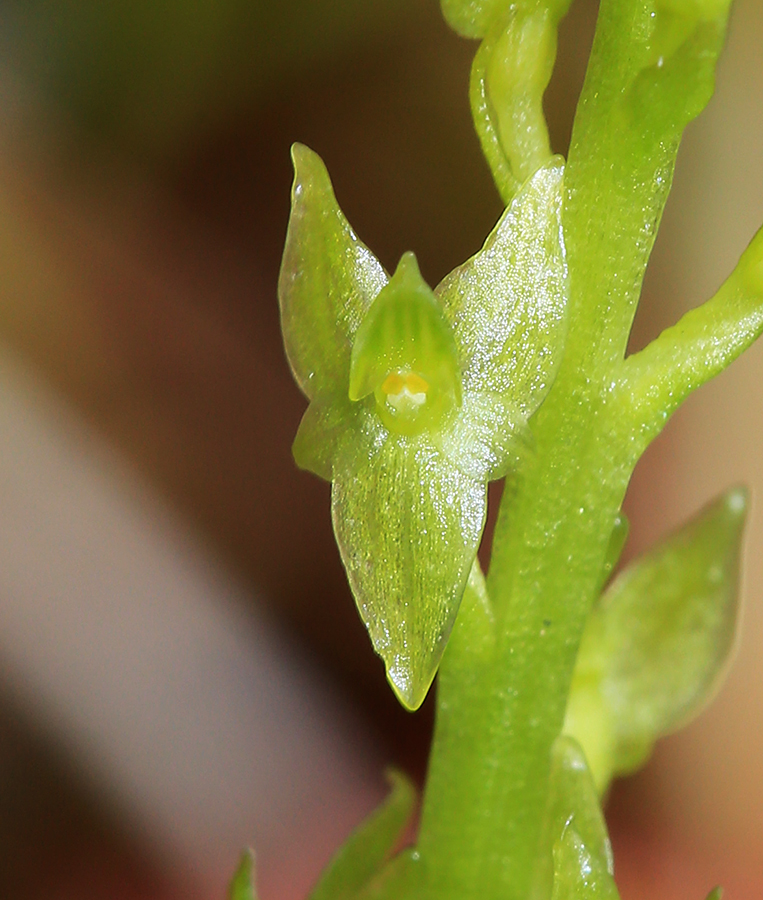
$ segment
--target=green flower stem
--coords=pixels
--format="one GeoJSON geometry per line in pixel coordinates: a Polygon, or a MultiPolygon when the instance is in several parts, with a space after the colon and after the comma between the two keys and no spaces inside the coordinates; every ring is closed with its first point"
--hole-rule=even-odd
{"type": "Polygon", "coordinates": [[[628,358],[623,364],[617,386],[617,402],[624,411],[630,408],[630,416],[639,439],[634,441],[633,452],[638,455],[662,428],[670,415],[692,391],[722,371],[758,338],[763,330],[763,228],[748,247],[731,276],[712,299],[683,316],[679,322],[667,329],[642,351],[628,358]]]}
{"type": "Polygon", "coordinates": [[[534,464],[524,474],[516,494],[502,510],[489,582],[491,597],[500,597],[494,650],[474,666],[475,651],[468,632],[478,631],[473,615],[461,617],[442,664],[437,725],[418,846],[437,897],[526,898],[543,817],[551,747],[561,729],[577,648],[598,582],[614,521],[627,485],[629,471],[621,465],[611,468],[609,444],[593,431],[590,419],[560,421],[549,416],[539,438],[534,464]]]}
{"type": "Polygon", "coordinates": [[[566,197],[563,215],[570,279],[570,327],[562,366],[548,398],[533,420],[535,453],[516,474],[502,502],[487,585],[495,619],[494,647],[485,650],[484,620],[475,604],[465,604],[442,664],[437,721],[418,844],[430,897],[528,900],[546,802],[552,745],[561,731],[577,650],[598,586],[611,535],[638,453],[632,452],[639,423],[632,406],[623,409],[616,389],[645,268],[669,189],[680,136],[686,124],[700,112],[712,93],[714,65],[724,37],[727,3],[644,0],[602,0],[590,65],[577,115],[565,181],[566,197]]]}

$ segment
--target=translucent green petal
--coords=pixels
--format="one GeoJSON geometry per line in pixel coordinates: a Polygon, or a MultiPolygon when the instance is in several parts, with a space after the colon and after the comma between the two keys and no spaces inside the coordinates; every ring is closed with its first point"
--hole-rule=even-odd
{"type": "Polygon", "coordinates": [[[330,481],[332,477],[334,459],[344,440],[351,439],[354,430],[368,426],[369,413],[363,408],[354,407],[348,400],[340,395],[336,395],[329,400],[319,398],[311,401],[301,421],[292,446],[292,453],[298,466],[330,481]]]}
{"type": "Polygon", "coordinates": [[[385,802],[361,824],[334,857],[311,894],[309,900],[350,900],[377,874],[399,840],[412,815],[415,799],[415,790],[411,782],[399,772],[389,771],[387,776],[392,788],[385,802]]]}
{"type": "Polygon", "coordinates": [[[675,729],[698,711],[712,695],[733,649],[738,611],[741,546],[748,501],[746,491],[736,488],[720,497],[674,535],[626,568],[608,589],[590,619],[580,648],[565,729],[579,740],[590,759],[601,755],[600,741],[607,740],[612,744],[609,776],[629,771],[643,761],[657,738],[675,729]]]}
{"type": "Polygon", "coordinates": [[[228,895],[230,900],[257,900],[257,895],[254,883],[255,866],[254,865],[254,855],[251,850],[247,850],[243,855],[238,868],[230,884],[228,895]]]}
{"type": "Polygon", "coordinates": [[[516,407],[523,417],[529,418],[548,392],[560,363],[566,331],[567,288],[565,255],[560,216],[561,208],[563,164],[556,158],[536,173],[506,210],[480,252],[454,271],[441,283],[436,292],[452,325],[459,352],[464,391],[495,392],[516,407]]]}
{"type": "Polygon", "coordinates": [[[337,204],[326,168],[318,155],[303,145],[295,144],[292,149],[295,177],[292,193],[292,206],[278,286],[282,327],[287,355],[295,377],[303,392],[311,399],[320,393],[347,393],[352,338],[366,311],[388,279],[379,261],[358,239],[337,204]]]}
{"type": "Polygon", "coordinates": [[[531,451],[531,434],[526,421],[516,407],[506,402],[503,396],[495,393],[478,392],[465,394],[458,414],[441,432],[432,435],[432,441],[462,472],[478,481],[486,482],[502,478],[524,456],[531,451]]]}
{"type": "Polygon", "coordinates": [[[378,413],[387,428],[397,433],[410,435],[437,430],[461,402],[461,386],[456,347],[451,329],[434,294],[422,278],[414,254],[406,253],[389,283],[380,291],[356,332],[351,357],[349,396],[355,402],[373,392],[378,413]]]}
{"type": "Polygon", "coordinates": [[[340,551],[362,620],[366,624],[376,652],[384,659],[390,683],[404,707],[415,709],[421,704],[432,681],[451,630],[483,529],[486,509],[486,486],[465,475],[433,446],[427,437],[408,438],[391,435],[380,447],[371,450],[366,446],[348,445],[335,464],[332,497],[332,518],[340,551]]]}

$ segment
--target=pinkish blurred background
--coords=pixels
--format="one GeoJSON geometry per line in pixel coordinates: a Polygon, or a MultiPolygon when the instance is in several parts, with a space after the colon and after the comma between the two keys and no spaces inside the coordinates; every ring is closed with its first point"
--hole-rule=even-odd
{"type": "MultiPolygon", "coordinates": [[[[410,248],[432,284],[477,249],[501,210],[472,130],[466,93],[472,45],[447,32],[435,0],[162,0],[90,4],[69,0],[6,0],[0,6],[0,862],[0,897],[12,900],[181,900],[221,898],[241,847],[256,846],[262,900],[298,900],[347,831],[384,795],[383,766],[392,762],[422,779],[432,715],[431,699],[415,717],[398,708],[353,608],[330,532],[327,486],[295,470],[288,449],[305,403],[291,380],[279,340],[275,285],[288,212],[291,141],[303,140],[324,156],[346,215],[389,269],[410,248]]],[[[639,467],[626,503],[633,527],[627,554],[639,552],[722,489],[739,480],[752,484],[755,498],[747,546],[744,629],[730,678],[713,706],[687,730],[662,742],[645,771],[614,788],[608,805],[623,899],[700,900],[719,881],[734,900],[763,897],[763,553],[763,389],[763,347],[756,348],[681,409],[639,467]]],[[[637,346],[716,290],[763,219],[763,10],[757,0],[737,0],[714,101],[688,131],[633,337],[637,346]]],[[[565,152],[595,15],[594,0],[577,0],[561,34],[560,63],[546,101],[556,150],[565,152]]]]}

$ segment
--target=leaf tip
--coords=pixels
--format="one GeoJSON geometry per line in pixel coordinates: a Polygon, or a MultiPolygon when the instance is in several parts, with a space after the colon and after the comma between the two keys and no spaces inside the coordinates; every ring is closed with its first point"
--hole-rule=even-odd
{"type": "Polygon", "coordinates": [[[229,886],[228,896],[229,900],[257,900],[257,895],[254,884],[255,870],[255,857],[254,852],[250,849],[246,849],[243,854],[238,867],[229,886]]]}

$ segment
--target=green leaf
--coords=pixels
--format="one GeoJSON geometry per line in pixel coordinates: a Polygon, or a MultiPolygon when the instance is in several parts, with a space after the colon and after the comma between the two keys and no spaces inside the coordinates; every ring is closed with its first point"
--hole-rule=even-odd
{"type": "Polygon", "coordinates": [[[543,96],[551,76],[556,56],[558,24],[569,6],[569,0],[543,0],[531,3],[494,4],[489,8],[483,4],[468,24],[478,26],[484,39],[473,61],[470,84],[470,100],[476,130],[502,199],[507,205],[526,179],[552,156],[543,107],[543,96]]]}
{"type": "Polygon", "coordinates": [[[582,748],[574,739],[562,734],[556,741],[552,750],[549,797],[549,817],[551,832],[556,840],[561,837],[566,827],[571,824],[599,866],[613,875],[614,865],[611,845],[597,791],[582,748]]]}
{"type": "Polygon", "coordinates": [[[390,769],[386,774],[392,789],[385,802],[359,826],[334,857],[310,895],[310,900],[350,900],[377,875],[402,835],[411,818],[416,796],[412,783],[399,772],[390,769]]]}
{"type": "Polygon", "coordinates": [[[434,294],[421,277],[415,256],[406,252],[390,282],[380,291],[356,332],[351,358],[349,397],[353,402],[374,393],[377,412],[387,428],[396,433],[414,435],[424,430],[435,431],[461,402],[461,388],[456,346],[450,327],[434,294]]]}
{"type": "Polygon", "coordinates": [[[332,495],[332,515],[337,541],[359,611],[376,651],[385,661],[388,679],[404,707],[413,710],[420,706],[433,679],[457,612],[481,536],[486,512],[486,484],[474,481],[437,450],[426,433],[412,438],[390,434],[377,444],[349,443],[335,465],[332,495]]]}
{"type": "Polygon", "coordinates": [[[547,394],[560,363],[566,333],[567,275],[561,216],[563,164],[556,158],[538,171],[509,206],[479,252],[445,278],[435,291],[452,326],[459,354],[464,392],[491,392],[499,395],[525,419],[529,418],[547,394]]]}
{"type": "Polygon", "coordinates": [[[254,884],[255,868],[255,859],[253,851],[247,850],[243,855],[238,868],[230,884],[228,895],[230,900],[257,900],[257,896],[254,884]]]}
{"type": "Polygon", "coordinates": [[[690,393],[722,371],[756,340],[763,330],[763,229],[761,229],[746,250],[732,274],[713,298],[685,315],[677,324],[665,330],[643,350],[624,361],[613,400],[638,436],[630,452],[639,455],[650,441],[662,430],[670,415],[690,393]]]}
{"type": "Polygon", "coordinates": [[[347,393],[352,339],[362,319],[375,297],[387,282],[387,277],[379,261],[358,239],[337,204],[326,168],[318,155],[303,145],[295,144],[292,148],[295,176],[292,194],[292,206],[278,287],[282,328],[288,358],[299,387],[311,399],[318,395],[347,393]]]}
{"type": "Polygon", "coordinates": [[[590,618],[580,648],[565,729],[579,740],[590,761],[604,759],[605,769],[596,774],[601,789],[612,775],[629,772],[647,757],[655,740],[678,727],[698,712],[714,692],[733,649],[738,613],[738,588],[743,528],[748,504],[746,491],[735,487],[713,502],[680,530],[625,569],[611,585],[590,618]]]}

